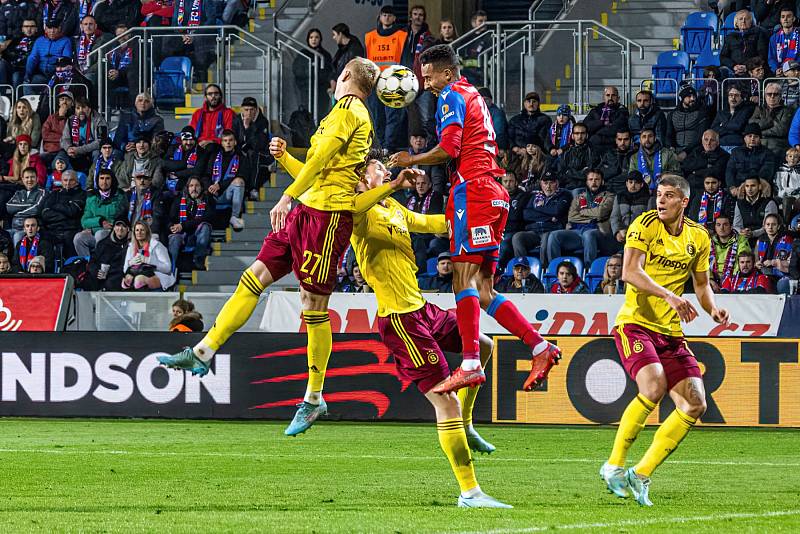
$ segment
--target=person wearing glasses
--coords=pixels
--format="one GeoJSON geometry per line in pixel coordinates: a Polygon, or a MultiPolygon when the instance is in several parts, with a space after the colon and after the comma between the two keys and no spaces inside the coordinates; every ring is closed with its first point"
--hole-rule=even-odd
{"type": "Polygon", "coordinates": [[[38,27],[35,19],[25,19],[22,24],[22,34],[18,37],[0,43],[0,52],[3,56],[0,60],[0,84],[10,84],[15,87],[24,81],[25,71],[28,58],[31,53],[38,31],[38,27]]]}
{"type": "Polygon", "coordinates": [[[774,153],[778,157],[782,157],[789,145],[788,136],[794,110],[786,106],[783,101],[781,87],[779,83],[768,83],[764,89],[765,104],[756,108],[749,122],[758,124],[762,132],[762,145],[774,153]]]}
{"type": "Polygon", "coordinates": [[[212,83],[207,85],[205,92],[205,101],[202,107],[193,113],[189,126],[194,128],[198,144],[201,148],[207,148],[211,143],[220,144],[222,132],[233,128],[234,111],[224,104],[222,92],[220,86],[212,83]]]}

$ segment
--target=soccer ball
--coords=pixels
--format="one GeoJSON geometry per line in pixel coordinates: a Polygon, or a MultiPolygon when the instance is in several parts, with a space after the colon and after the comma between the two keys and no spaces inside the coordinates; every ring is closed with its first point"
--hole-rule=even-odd
{"type": "Polygon", "coordinates": [[[401,65],[392,65],[381,72],[376,85],[376,92],[379,99],[382,103],[389,107],[396,108],[401,108],[406,106],[413,102],[419,90],[419,82],[412,69],[401,65]]]}

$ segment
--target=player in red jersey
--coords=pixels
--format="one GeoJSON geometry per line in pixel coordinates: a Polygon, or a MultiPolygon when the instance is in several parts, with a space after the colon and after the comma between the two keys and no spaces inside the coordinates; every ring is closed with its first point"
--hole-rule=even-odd
{"type": "Polygon", "coordinates": [[[560,358],[560,349],[543,339],[512,303],[493,290],[493,279],[498,259],[498,253],[509,210],[509,195],[496,179],[506,173],[496,163],[497,150],[496,137],[491,116],[476,88],[460,75],[457,56],[449,45],[436,45],[423,52],[420,57],[425,87],[438,97],[436,119],[439,144],[429,152],[415,155],[404,152],[393,154],[389,163],[394,166],[435,165],[451,161],[451,190],[446,211],[452,258],[454,265],[453,287],[456,298],[456,315],[463,348],[463,362],[450,377],[431,391],[444,393],[485,383],[485,374],[480,364],[479,343],[479,319],[481,307],[501,325],[528,345],[532,352],[532,370],[523,387],[529,391],[542,382],[560,358]]]}

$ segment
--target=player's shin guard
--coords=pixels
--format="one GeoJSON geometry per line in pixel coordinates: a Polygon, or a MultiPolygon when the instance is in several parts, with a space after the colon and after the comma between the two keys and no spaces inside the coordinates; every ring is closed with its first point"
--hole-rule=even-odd
{"type": "Polygon", "coordinates": [[[489,305],[487,309],[487,314],[494,318],[497,322],[512,334],[522,340],[532,350],[545,340],[542,337],[522,315],[514,304],[506,299],[503,295],[498,294],[489,305]]]}
{"type": "Polygon", "coordinates": [[[440,445],[447,457],[461,489],[462,493],[472,489],[478,486],[470,451],[464,429],[464,422],[460,417],[437,422],[437,428],[440,445]]]}
{"type": "Polygon", "coordinates": [[[332,347],[332,335],[329,315],[328,311],[303,311],[303,316],[307,327],[308,341],[307,354],[309,375],[308,392],[320,392],[323,388],[324,379],[332,347]]]}
{"type": "Polygon", "coordinates": [[[608,464],[620,467],[624,467],[628,450],[636,439],[641,431],[644,427],[647,418],[657,405],[639,393],[631,402],[623,413],[616,435],[612,451],[608,461],[608,464]]]}
{"type": "Polygon", "coordinates": [[[462,367],[466,370],[476,369],[480,364],[479,329],[480,311],[479,294],[477,290],[473,288],[469,288],[461,291],[455,296],[456,304],[456,313],[457,323],[462,342],[463,360],[462,367]]]}
{"type": "Polygon", "coordinates": [[[257,306],[259,298],[265,288],[255,274],[249,268],[243,272],[234,294],[229,298],[218,315],[213,326],[201,341],[193,349],[196,355],[203,361],[208,361],[221,346],[238,330],[244,325],[251,316],[257,306]]]}
{"type": "Polygon", "coordinates": [[[653,442],[639,463],[634,467],[634,471],[639,475],[650,477],[654,471],[677,447],[696,423],[697,419],[689,416],[677,407],[661,425],[654,436],[653,442]]]}

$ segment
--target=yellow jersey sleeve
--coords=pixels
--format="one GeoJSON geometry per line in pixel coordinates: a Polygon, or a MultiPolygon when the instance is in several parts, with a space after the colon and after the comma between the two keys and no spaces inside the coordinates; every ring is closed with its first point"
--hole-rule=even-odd
{"type": "Polygon", "coordinates": [[[399,207],[403,210],[409,231],[413,233],[419,233],[438,234],[447,232],[447,226],[444,214],[438,215],[425,215],[414,212],[402,206],[399,207]]]}
{"type": "Polygon", "coordinates": [[[277,161],[281,164],[291,177],[292,179],[296,179],[302,170],[304,164],[286,151],[277,161]]]}

